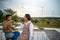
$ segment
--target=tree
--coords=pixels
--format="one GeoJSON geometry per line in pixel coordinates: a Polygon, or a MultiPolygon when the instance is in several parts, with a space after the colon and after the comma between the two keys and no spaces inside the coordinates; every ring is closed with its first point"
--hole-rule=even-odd
{"type": "Polygon", "coordinates": [[[36,18],[35,20],[35,23],[39,22],[36,18]]]}
{"type": "Polygon", "coordinates": [[[3,22],[5,20],[5,16],[8,14],[11,14],[14,21],[17,21],[19,18],[16,13],[18,13],[10,8],[8,9],[6,9],[2,10],[4,11],[0,10],[0,22],[3,22]]]}
{"type": "Polygon", "coordinates": [[[13,18],[14,21],[17,21],[18,19],[18,17],[16,13],[17,13],[17,12],[13,10],[11,8],[3,10],[7,13],[5,14],[11,14],[13,18]]]}
{"type": "Polygon", "coordinates": [[[14,11],[10,8],[8,9],[3,10],[7,13],[5,14],[11,14],[12,16],[16,15],[16,11],[14,11]]]}
{"type": "Polygon", "coordinates": [[[17,15],[13,15],[15,16],[12,16],[13,20],[17,22],[19,18],[17,15]]]}
{"type": "Polygon", "coordinates": [[[3,12],[4,11],[0,10],[0,24],[3,20],[3,12]]]}
{"type": "Polygon", "coordinates": [[[34,24],[35,22],[35,20],[31,18],[31,20],[34,24]]]}

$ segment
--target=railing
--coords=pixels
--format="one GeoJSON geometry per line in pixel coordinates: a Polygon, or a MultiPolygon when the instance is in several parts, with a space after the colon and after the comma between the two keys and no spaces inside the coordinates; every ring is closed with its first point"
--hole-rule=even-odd
{"type": "Polygon", "coordinates": [[[3,32],[2,31],[1,29],[0,32],[0,40],[5,40],[5,36],[3,32]]]}
{"type": "MultiPolygon", "coordinates": [[[[46,35],[45,31],[40,31],[40,29],[34,29],[33,36],[33,40],[49,40],[48,36],[46,35]]],[[[2,27],[0,30],[0,40],[5,40],[5,36],[3,32],[2,31],[2,27]]],[[[51,28],[45,28],[45,30],[52,30],[51,28]]],[[[53,28],[53,30],[55,30],[59,31],[58,30],[60,31],[60,29],[53,28]]],[[[17,30],[20,31],[21,34],[22,30],[22,29],[17,30]]]]}
{"type": "MultiPolygon", "coordinates": [[[[39,30],[36,31],[35,29],[33,35],[34,35],[33,38],[33,40],[49,40],[44,31],[40,32],[39,30]]],[[[1,29],[0,32],[0,40],[5,40],[5,37],[3,32],[2,31],[1,29]]]]}

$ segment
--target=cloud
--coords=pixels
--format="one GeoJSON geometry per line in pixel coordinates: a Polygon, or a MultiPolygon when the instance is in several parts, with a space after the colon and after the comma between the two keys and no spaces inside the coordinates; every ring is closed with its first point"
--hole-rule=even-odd
{"type": "Polygon", "coordinates": [[[17,11],[17,15],[20,16],[24,15],[22,16],[24,16],[25,13],[29,13],[33,16],[36,17],[40,16],[38,17],[42,16],[42,8],[43,10],[43,16],[46,16],[44,17],[48,16],[52,16],[54,10],[54,15],[56,16],[60,16],[60,0],[0,0],[0,6],[1,4],[0,9],[5,9],[3,8],[7,9],[5,8],[11,8],[17,11]],[[22,5],[23,7],[23,15],[22,12],[22,5]]]}

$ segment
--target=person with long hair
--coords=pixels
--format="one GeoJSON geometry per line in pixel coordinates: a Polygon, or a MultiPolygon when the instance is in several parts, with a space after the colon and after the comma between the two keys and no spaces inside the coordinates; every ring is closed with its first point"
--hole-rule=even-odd
{"type": "Polygon", "coordinates": [[[31,23],[31,18],[29,14],[25,14],[24,19],[25,23],[24,24],[23,31],[19,38],[17,39],[20,40],[32,40],[33,36],[33,26],[34,28],[32,21],[31,23]]]}

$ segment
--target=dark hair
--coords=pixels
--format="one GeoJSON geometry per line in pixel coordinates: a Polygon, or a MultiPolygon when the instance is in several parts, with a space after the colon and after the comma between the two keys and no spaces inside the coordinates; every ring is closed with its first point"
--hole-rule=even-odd
{"type": "Polygon", "coordinates": [[[25,14],[26,18],[29,20],[31,20],[30,14],[25,14]]]}
{"type": "Polygon", "coordinates": [[[7,15],[6,16],[6,20],[9,16],[13,16],[9,14],[7,15]]]}

